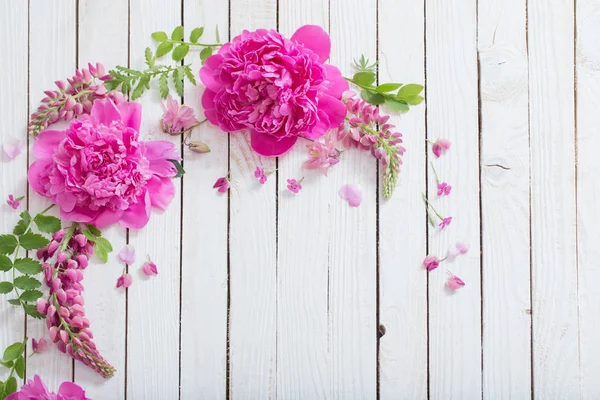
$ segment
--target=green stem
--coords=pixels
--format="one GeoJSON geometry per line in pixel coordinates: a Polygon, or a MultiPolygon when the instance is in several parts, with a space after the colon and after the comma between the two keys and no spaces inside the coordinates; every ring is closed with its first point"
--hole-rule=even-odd
{"type": "Polygon", "coordinates": [[[434,166],[433,161],[430,161],[430,164],[434,173],[436,179],[436,183],[439,185],[440,184],[440,180],[436,170],[434,166]]]}
{"type": "Polygon", "coordinates": [[[215,44],[195,43],[183,41],[175,41],[171,39],[168,39],[167,42],[170,42],[174,44],[185,44],[190,46],[205,47],[219,47],[223,45],[219,43],[215,44]]]}
{"type": "Polygon", "coordinates": [[[429,207],[441,221],[443,218],[431,204],[427,198],[424,193],[422,193],[422,197],[427,207],[427,211],[429,215],[429,207]]]}

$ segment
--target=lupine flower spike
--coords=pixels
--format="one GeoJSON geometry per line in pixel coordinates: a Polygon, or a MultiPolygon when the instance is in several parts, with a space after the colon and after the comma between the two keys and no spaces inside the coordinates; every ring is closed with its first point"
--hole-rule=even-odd
{"type": "Polygon", "coordinates": [[[302,187],[301,183],[303,182],[304,178],[304,177],[299,180],[293,179],[287,179],[287,189],[291,192],[297,194],[298,194],[302,187]]]}
{"type": "Polygon", "coordinates": [[[427,198],[423,192],[422,197],[424,201],[426,206],[427,216],[429,221],[432,226],[435,226],[434,216],[438,218],[441,222],[437,225],[441,228],[439,229],[443,229],[447,226],[452,222],[452,217],[444,217],[432,206],[427,198]]]}

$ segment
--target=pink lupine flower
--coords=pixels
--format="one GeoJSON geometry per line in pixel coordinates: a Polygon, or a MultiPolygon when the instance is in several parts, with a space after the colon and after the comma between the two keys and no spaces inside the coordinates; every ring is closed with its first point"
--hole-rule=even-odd
{"type": "Polygon", "coordinates": [[[450,274],[450,275],[447,281],[447,284],[450,289],[455,290],[459,289],[464,286],[465,286],[465,283],[458,277],[454,275],[450,274]]]}
{"type": "Polygon", "coordinates": [[[440,229],[444,229],[447,226],[452,222],[452,217],[446,217],[442,219],[442,220],[439,224],[440,229]]]}
{"type": "Polygon", "coordinates": [[[446,139],[439,138],[436,142],[432,143],[432,150],[435,156],[438,158],[442,155],[450,148],[451,144],[451,142],[446,139]]]}
{"type": "Polygon", "coordinates": [[[260,184],[265,184],[267,180],[267,176],[265,173],[264,169],[259,166],[257,166],[254,173],[254,176],[259,180],[260,184]]]}
{"type": "Polygon", "coordinates": [[[6,156],[10,159],[14,159],[15,158],[21,154],[22,142],[19,140],[15,139],[3,144],[3,151],[6,156]]]}
{"type": "Polygon", "coordinates": [[[36,374],[32,380],[29,380],[26,384],[22,386],[20,390],[7,396],[5,400],[92,400],[86,396],[84,389],[74,383],[66,381],[61,384],[57,393],[50,393],[41,378],[36,374]]]}
{"type": "Polygon", "coordinates": [[[450,194],[452,187],[445,182],[442,182],[437,185],[438,192],[437,190],[437,195],[440,196],[446,196],[450,194]]]}
{"type": "Polygon", "coordinates": [[[62,219],[105,227],[117,222],[130,229],[141,229],[149,222],[152,206],[164,210],[175,196],[175,188],[171,178],[177,174],[171,160],[181,160],[173,143],[162,141],[141,141],[139,135],[141,116],[141,103],[124,102],[117,105],[110,100],[95,100],[89,116],[85,115],[71,122],[69,128],[63,131],[46,130],[39,135],[33,146],[33,153],[37,160],[30,166],[28,173],[29,183],[36,192],[50,199],[60,207],[60,215],[62,219]]]}
{"type": "Polygon", "coordinates": [[[142,265],[142,270],[145,275],[149,276],[158,275],[158,272],[156,264],[150,260],[149,260],[142,265]]]}
{"type": "Polygon", "coordinates": [[[342,94],[349,87],[338,68],[325,63],[329,57],[331,43],[328,35],[320,26],[306,25],[297,30],[289,40],[275,30],[259,29],[255,31],[244,31],[219,49],[218,53],[208,58],[200,71],[200,77],[206,88],[201,100],[206,118],[225,132],[233,132],[249,129],[251,133],[251,147],[258,153],[265,156],[279,156],[291,149],[299,137],[317,139],[329,130],[339,127],[345,119],[346,109],[340,98],[342,94]]]}
{"type": "Polygon", "coordinates": [[[222,177],[217,179],[217,180],[213,186],[213,188],[217,188],[218,192],[223,193],[227,192],[229,190],[230,186],[230,182],[227,177],[222,177]]]}
{"type": "Polygon", "coordinates": [[[124,273],[118,278],[117,282],[116,287],[119,288],[121,287],[126,288],[130,287],[133,282],[132,276],[126,273],[124,273]]]}
{"type": "Polygon", "coordinates": [[[131,265],[135,262],[135,249],[132,245],[128,244],[122,248],[118,254],[118,256],[119,260],[126,264],[131,265]]]}
{"type": "Polygon", "coordinates": [[[301,178],[301,179],[297,181],[296,179],[287,179],[287,189],[291,192],[298,194],[301,189],[302,189],[302,185],[301,184],[304,178],[301,178]]]}
{"type": "Polygon", "coordinates": [[[460,255],[463,255],[467,253],[470,247],[466,244],[461,242],[457,242],[455,245],[448,250],[447,258],[451,261],[455,261],[453,260],[460,255]]]}
{"type": "Polygon", "coordinates": [[[47,342],[45,338],[41,338],[38,342],[35,338],[32,338],[31,345],[32,345],[32,349],[34,353],[43,353],[47,348],[47,342]]]}
{"type": "Polygon", "coordinates": [[[179,134],[183,131],[187,130],[199,123],[194,114],[193,109],[185,105],[180,105],[170,94],[167,99],[167,104],[160,102],[164,113],[161,121],[161,125],[164,132],[170,134],[175,135],[179,134]]]}
{"type": "Polygon", "coordinates": [[[362,198],[362,193],[359,188],[351,184],[342,186],[338,193],[343,199],[348,201],[348,204],[352,207],[357,207],[361,204],[362,198]]]}
{"type": "Polygon", "coordinates": [[[428,256],[424,259],[423,263],[424,267],[428,270],[426,271],[431,271],[437,268],[441,262],[437,257],[433,256],[428,256]]]}
{"type": "Polygon", "coordinates": [[[20,204],[20,200],[24,199],[23,198],[23,196],[19,197],[20,198],[15,198],[14,195],[10,194],[9,193],[7,200],[7,204],[12,208],[16,210],[19,206],[20,204]]]}
{"type": "Polygon", "coordinates": [[[335,137],[338,135],[334,132],[326,136],[324,141],[315,141],[307,146],[309,153],[309,159],[303,163],[303,167],[309,169],[319,169],[326,177],[329,168],[339,163],[339,158],[340,153],[336,148],[336,142],[335,137]]]}

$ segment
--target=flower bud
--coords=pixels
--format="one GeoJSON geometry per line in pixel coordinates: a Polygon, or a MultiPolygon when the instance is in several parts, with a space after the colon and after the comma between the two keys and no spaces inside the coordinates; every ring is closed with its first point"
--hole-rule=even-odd
{"type": "Polygon", "coordinates": [[[188,144],[189,149],[193,152],[201,154],[203,153],[207,153],[211,151],[208,145],[204,143],[196,141],[193,141],[188,144]]]}

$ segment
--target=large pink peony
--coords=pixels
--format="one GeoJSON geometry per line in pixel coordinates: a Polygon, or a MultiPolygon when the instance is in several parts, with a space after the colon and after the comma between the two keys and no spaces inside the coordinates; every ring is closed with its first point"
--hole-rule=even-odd
{"type": "Polygon", "coordinates": [[[29,182],[35,191],[59,205],[62,219],[103,227],[119,222],[127,228],[140,229],[148,223],[152,206],[165,210],[174,196],[175,189],[171,179],[177,172],[169,159],[180,160],[173,144],[165,141],[139,141],[139,131],[141,115],[141,104],[132,102],[126,102],[116,105],[110,100],[96,100],[90,115],[71,122],[69,128],[63,131],[47,130],[40,134],[34,144],[33,151],[36,160],[29,169],[28,176],[29,182]]]}
{"type": "Polygon", "coordinates": [[[201,99],[206,116],[210,122],[219,126],[222,130],[231,132],[246,129],[251,130],[251,147],[261,155],[270,156],[282,155],[292,147],[300,136],[312,139],[319,138],[330,129],[340,127],[346,115],[346,108],[340,99],[342,94],[349,87],[337,67],[324,64],[330,53],[330,38],[322,28],[312,25],[306,25],[297,30],[290,40],[274,30],[259,29],[253,32],[245,31],[220,48],[218,53],[208,58],[200,71],[200,78],[207,87],[201,99]]]}
{"type": "Polygon", "coordinates": [[[71,382],[64,382],[61,384],[57,393],[50,393],[44,383],[38,375],[35,375],[33,379],[28,381],[21,389],[20,391],[9,395],[5,400],[92,400],[86,396],[85,391],[79,386],[71,382]]]}

